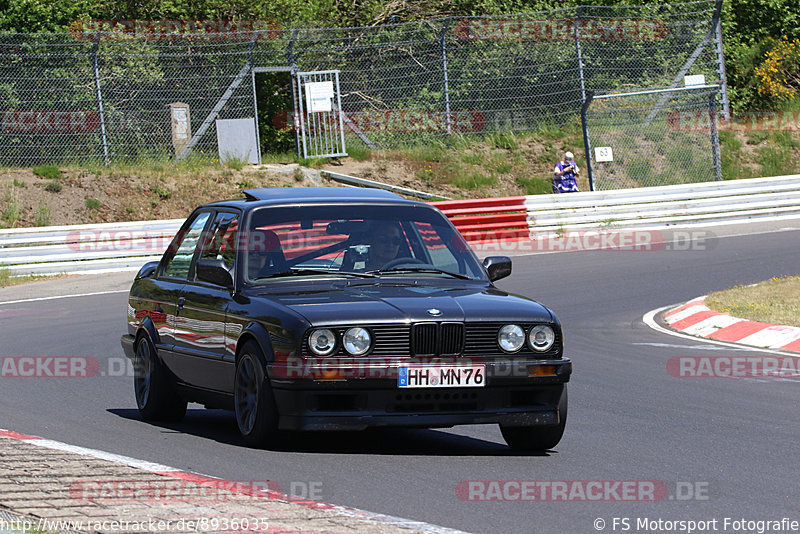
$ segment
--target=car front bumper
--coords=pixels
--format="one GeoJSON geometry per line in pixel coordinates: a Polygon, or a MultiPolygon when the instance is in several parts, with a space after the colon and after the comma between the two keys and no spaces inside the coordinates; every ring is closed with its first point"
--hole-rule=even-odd
{"type": "Polygon", "coordinates": [[[399,388],[395,367],[382,367],[383,376],[376,379],[371,369],[363,376],[357,376],[353,370],[344,370],[342,378],[322,380],[305,377],[288,377],[285,370],[275,363],[270,370],[271,385],[280,416],[279,428],[290,430],[360,430],[370,427],[446,427],[465,424],[498,424],[506,426],[542,426],[559,424],[562,416],[559,412],[559,403],[565,386],[571,375],[571,361],[567,359],[549,360],[516,361],[513,367],[507,362],[486,362],[486,383],[484,387],[399,388]],[[546,366],[550,376],[531,376],[532,368],[546,366]],[[525,369],[525,377],[520,375],[508,369],[525,369]]]}

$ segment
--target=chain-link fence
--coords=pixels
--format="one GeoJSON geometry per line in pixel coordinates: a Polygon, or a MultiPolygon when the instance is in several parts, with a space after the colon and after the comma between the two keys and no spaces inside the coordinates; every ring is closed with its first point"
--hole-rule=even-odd
{"type": "Polygon", "coordinates": [[[588,164],[592,189],[601,190],[721,180],[721,168],[715,99],[720,91],[717,86],[698,85],[673,89],[660,89],[630,93],[604,95],[589,101],[585,116],[586,129],[585,142],[590,149],[591,159],[588,164]]]}
{"type": "MultiPolygon", "coordinates": [[[[298,29],[273,27],[253,32],[224,33],[134,32],[96,25],[89,31],[79,24],[71,34],[0,34],[0,93],[2,100],[0,139],[0,165],[29,165],[38,163],[95,160],[115,161],[145,157],[174,157],[186,148],[186,141],[175,141],[169,106],[179,102],[190,113],[190,150],[215,154],[217,146],[214,120],[255,116],[256,71],[304,72],[338,70],[346,143],[388,148],[441,136],[481,134],[499,130],[526,131],[547,125],[579,124],[579,113],[586,91],[601,93],[655,87],[674,87],[685,74],[704,74],[710,84],[724,82],[723,60],[719,46],[719,2],[706,0],[665,5],[572,8],[499,17],[442,18],[375,27],[298,29]]],[[[288,127],[297,98],[289,98],[287,108],[259,123],[272,123],[276,129],[288,127]]]]}

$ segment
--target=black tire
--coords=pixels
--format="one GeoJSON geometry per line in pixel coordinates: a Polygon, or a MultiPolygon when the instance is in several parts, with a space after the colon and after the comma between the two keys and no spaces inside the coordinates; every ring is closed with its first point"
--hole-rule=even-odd
{"type": "Polygon", "coordinates": [[[280,444],[282,440],[278,428],[278,414],[268,377],[265,372],[266,366],[266,361],[260,347],[255,343],[251,341],[244,344],[236,366],[234,385],[234,395],[235,415],[238,428],[244,442],[249,447],[262,448],[267,446],[280,444]]]}
{"type": "Polygon", "coordinates": [[[568,402],[567,386],[565,384],[558,406],[560,420],[558,425],[548,426],[514,427],[506,427],[500,425],[501,432],[507,444],[515,451],[534,451],[539,452],[553,449],[560,441],[562,437],[566,426],[568,402]]]}
{"type": "Polygon", "coordinates": [[[158,358],[151,340],[147,334],[140,334],[134,348],[135,353],[134,366],[134,390],[138,409],[143,418],[148,421],[180,421],[185,415],[187,403],[176,391],[172,377],[158,358]]]}

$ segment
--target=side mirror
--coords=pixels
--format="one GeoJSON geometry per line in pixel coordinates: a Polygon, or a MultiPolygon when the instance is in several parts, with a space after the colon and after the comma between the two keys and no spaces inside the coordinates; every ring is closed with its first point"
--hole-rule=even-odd
{"type": "Polygon", "coordinates": [[[490,256],[483,259],[483,264],[487,271],[490,279],[493,282],[509,276],[512,271],[512,262],[510,258],[505,256],[490,256]]]}
{"type": "Polygon", "coordinates": [[[233,284],[233,279],[223,260],[219,259],[198,259],[196,267],[196,271],[197,279],[203,281],[228,288],[232,288],[233,284]]]}
{"type": "Polygon", "coordinates": [[[159,261],[151,261],[143,265],[137,274],[135,278],[136,279],[148,278],[153,276],[159,264],[159,261]]]}

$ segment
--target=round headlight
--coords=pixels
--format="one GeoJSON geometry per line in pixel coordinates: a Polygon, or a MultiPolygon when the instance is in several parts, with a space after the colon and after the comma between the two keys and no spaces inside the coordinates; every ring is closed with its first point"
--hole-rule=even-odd
{"type": "Polygon", "coordinates": [[[555,340],[555,335],[553,330],[550,326],[544,325],[538,325],[531,328],[528,337],[529,346],[534,350],[543,352],[551,348],[555,340]]]}
{"type": "Polygon", "coordinates": [[[523,330],[519,325],[504,325],[499,331],[497,340],[501,349],[507,352],[517,352],[522,346],[525,339],[525,335],[523,330]]]}
{"type": "Polygon", "coordinates": [[[361,356],[369,350],[371,343],[371,338],[369,333],[365,328],[355,327],[347,330],[343,337],[343,344],[348,353],[354,356],[361,356]]]}
{"type": "Polygon", "coordinates": [[[320,356],[325,356],[331,354],[334,350],[336,346],[336,337],[333,331],[326,329],[315,329],[309,336],[308,342],[310,350],[314,353],[320,356]]]}

